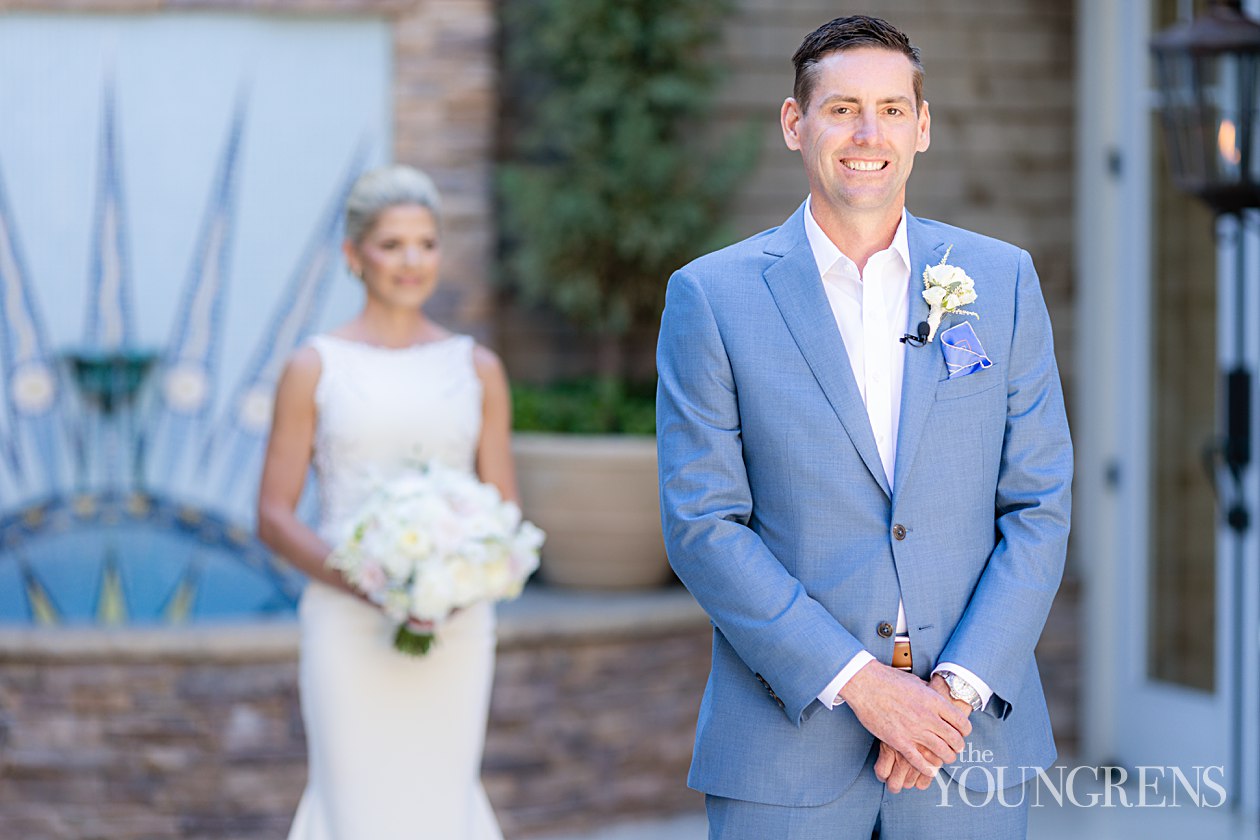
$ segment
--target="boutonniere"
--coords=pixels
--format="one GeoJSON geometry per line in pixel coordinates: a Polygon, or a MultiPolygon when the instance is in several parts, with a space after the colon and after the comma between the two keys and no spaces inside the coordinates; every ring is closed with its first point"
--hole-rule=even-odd
{"type": "Polygon", "coordinates": [[[961,308],[975,301],[977,297],[974,287],[974,281],[959,266],[946,264],[953,246],[950,245],[939,264],[926,266],[923,274],[924,286],[923,297],[929,306],[928,326],[929,330],[927,341],[931,342],[943,317],[946,313],[964,315],[978,318],[978,314],[961,308]]]}

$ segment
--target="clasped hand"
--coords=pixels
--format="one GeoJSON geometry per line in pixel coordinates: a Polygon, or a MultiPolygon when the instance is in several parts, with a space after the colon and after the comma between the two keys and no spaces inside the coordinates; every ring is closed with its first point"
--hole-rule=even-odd
{"type": "Polygon", "coordinates": [[[461,613],[463,608],[457,607],[448,613],[442,622],[431,620],[425,620],[412,617],[408,618],[405,624],[408,630],[418,634],[435,633],[440,624],[450,620],[461,613]]]}
{"type": "Polygon", "coordinates": [[[840,693],[864,727],[879,739],[879,753],[875,766],[876,776],[893,794],[912,787],[925,790],[940,767],[956,760],[972,728],[968,718],[972,708],[967,703],[952,699],[942,678],[934,675],[929,683],[910,674],[872,661],[858,671],[840,693]]]}

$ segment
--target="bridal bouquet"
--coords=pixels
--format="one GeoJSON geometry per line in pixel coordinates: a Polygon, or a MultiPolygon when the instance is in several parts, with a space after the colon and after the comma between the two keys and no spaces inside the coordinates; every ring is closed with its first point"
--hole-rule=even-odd
{"type": "Polygon", "coordinates": [[[331,553],[328,562],[399,625],[394,641],[395,648],[415,656],[427,653],[435,638],[434,628],[453,611],[483,600],[509,600],[519,595],[527,578],[537,569],[544,532],[523,519],[518,505],[503,500],[497,488],[477,480],[474,475],[433,462],[378,489],[357,516],[351,537],[331,553]]]}

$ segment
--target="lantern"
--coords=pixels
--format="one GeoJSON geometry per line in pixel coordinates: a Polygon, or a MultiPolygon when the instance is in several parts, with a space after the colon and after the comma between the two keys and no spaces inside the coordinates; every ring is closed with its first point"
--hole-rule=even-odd
{"type": "Polygon", "coordinates": [[[1256,101],[1260,90],[1260,24],[1243,15],[1236,1],[1212,3],[1203,15],[1165,30],[1151,40],[1159,87],[1162,94],[1162,121],[1174,182],[1181,189],[1202,199],[1218,213],[1238,213],[1247,208],[1260,207],[1260,122],[1256,101]]]}

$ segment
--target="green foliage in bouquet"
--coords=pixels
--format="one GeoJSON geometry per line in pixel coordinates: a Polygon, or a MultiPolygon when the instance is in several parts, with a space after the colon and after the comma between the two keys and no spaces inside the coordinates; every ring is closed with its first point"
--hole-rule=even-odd
{"type": "Polygon", "coordinates": [[[709,128],[716,87],[720,80],[718,40],[731,0],[512,0],[504,5],[506,106],[518,115],[499,182],[505,225],[507,281],[532,302],[544,302],[600,338],[597,372],[606,379],[625,375],[624,336],[658,321],[669,274],[695,257],[729,242],[721,227],[722,212],[755,157],[757,137],[751,129],[718,135],[709,128]]]}
{"type": "Polygon", "coordinates": [[[435,635],[431,633],[418,633],[410,629],[404,624],[397,629],[394,639],[394,647],[401,652],[408,655],[417,657],[427,655],[435,640],[435,635]]]}
{"type": "Polygon", "coordinates": [[[520,431],[539,431],[584,434],[632,434],[651,435],[655,433],[655,411],[654,384],[630,385],[614,379],[582,379],[541,386],[516,383],[512,387],[513,411],[513,428],[520,431]]]}

